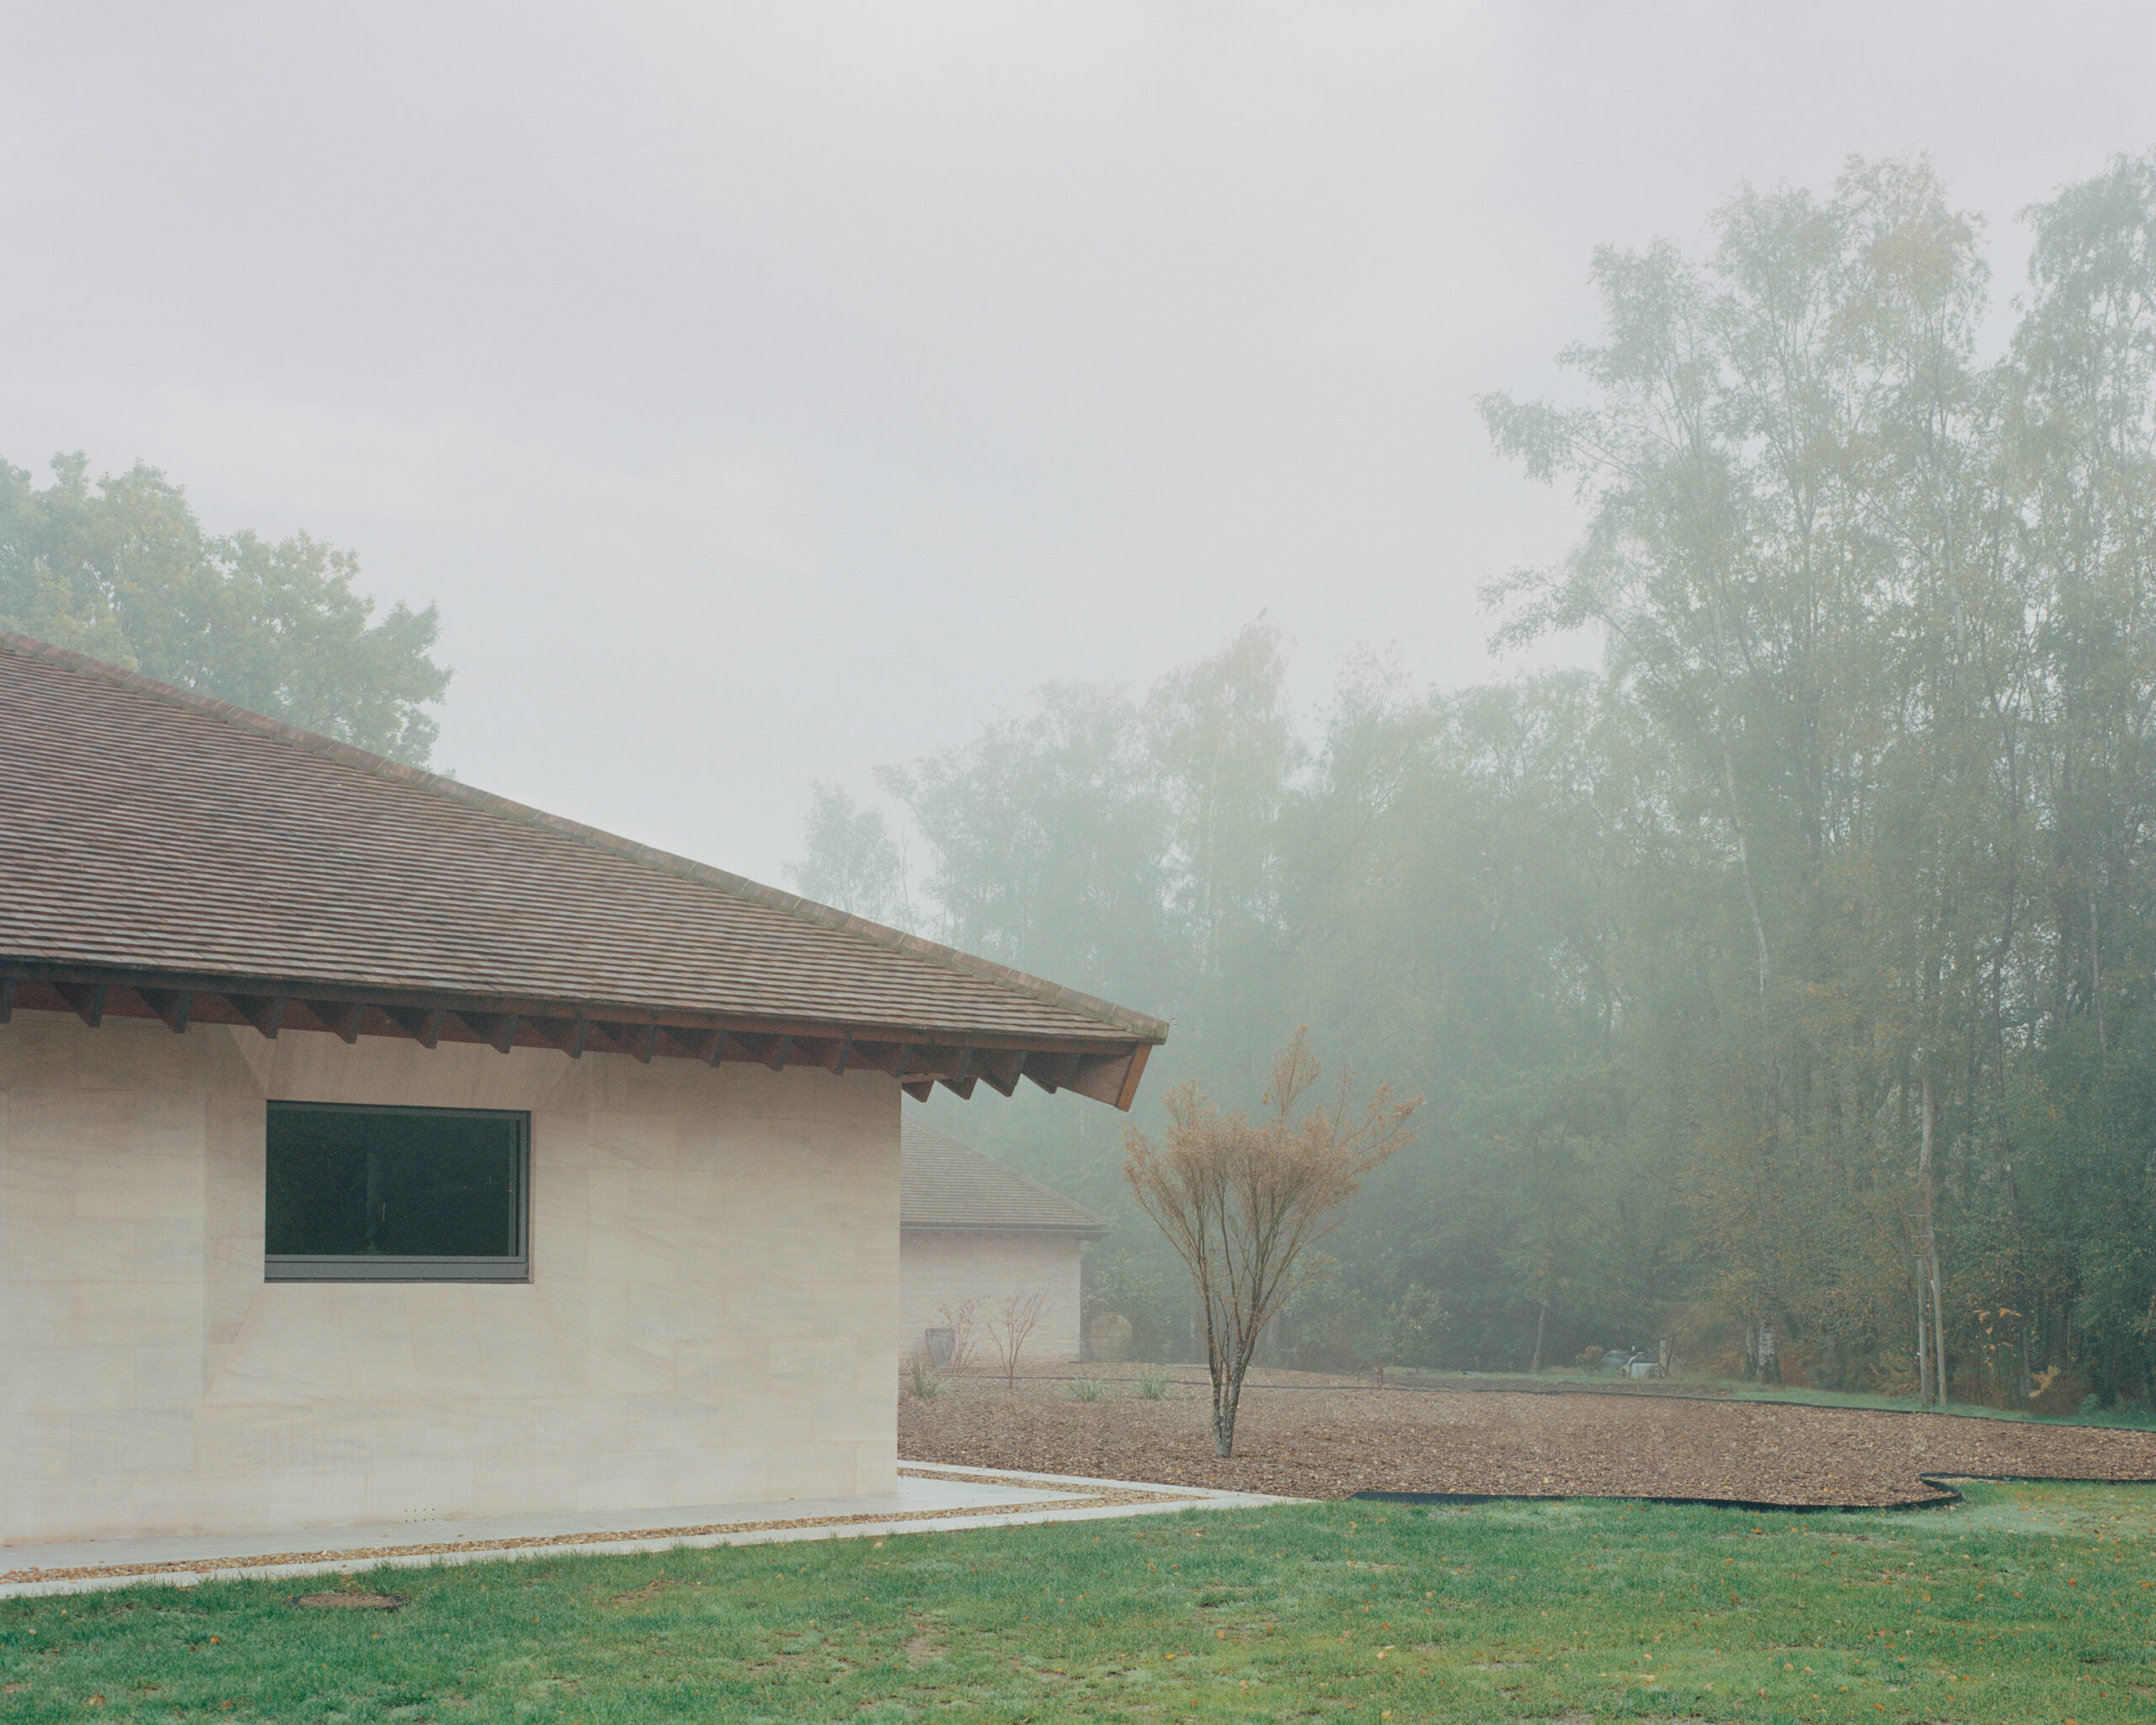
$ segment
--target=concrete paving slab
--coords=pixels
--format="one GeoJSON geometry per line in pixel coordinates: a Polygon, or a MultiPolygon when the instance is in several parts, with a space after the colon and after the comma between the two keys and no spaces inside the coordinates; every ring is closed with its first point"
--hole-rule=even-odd
{"type": "Polygon", "coordinates": [[[273,1534],[195,1535],[0,1547],[0,1599],[147,1584],[193,1585],[219,1577],[271,1578],[571,1553],[618,1553],[789,1540],[866,1536],[1283,1503],[1293,1499],[1149,1483],[907,1462],[901,1466],[897,1492],[887,1496],[568,1514],[392,1524],[273,1534]]]}

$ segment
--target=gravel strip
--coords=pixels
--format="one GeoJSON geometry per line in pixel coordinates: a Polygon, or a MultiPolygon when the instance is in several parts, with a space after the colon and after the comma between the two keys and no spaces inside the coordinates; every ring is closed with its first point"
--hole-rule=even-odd
{"type": "Polygon", "coordinates": [[[1212,1456],[1204,1389],[1181,1381],[1158,1402],[1128,1395],[1080,1403],[1062,1387],[964,1380],[935,1401],[901,1400],[900,1455],[905,1459],[1310,1498],[1342,1498],[1361,1490],[1518,1496],[1655,1497],[1806,1507],[1886,1507],[1942,1501],[1925,1476],[2156,1481],[2156,1433],[1880,1411],[1610,1395],[1386,1390],[1273,1374],[1283,1395],[1246,1388],[1239,1421],[1236,1456],[1225,1462],[1212,1456]]]}

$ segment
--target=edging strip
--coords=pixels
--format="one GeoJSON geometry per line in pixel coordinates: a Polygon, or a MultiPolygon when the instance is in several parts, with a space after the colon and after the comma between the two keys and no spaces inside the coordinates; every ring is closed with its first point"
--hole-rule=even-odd
{"type": "Polygon", "coordinates": [[[1561,1494],[1433,1493],[1369,1490],[1356,1492],[1342,1501],[1465,1505],[1503,1503],[1638,1503],[1738,1510],[1745,1513],[1847,1514],[1908,1511],[1945,1508],[1967,1501],[1952,1480],[1976,1482],[2100,1485],[2156,1485],[2156,1481],[2091,1479],[2084,1477],[1984,1475],[1959,1472],[1950,1475],[1918,1474],[1919,1482],[1934,1488],[1936,1495],[1876,1503],[1793,1503],[1738,1498],[1618,1494],[1561,1494]]]}

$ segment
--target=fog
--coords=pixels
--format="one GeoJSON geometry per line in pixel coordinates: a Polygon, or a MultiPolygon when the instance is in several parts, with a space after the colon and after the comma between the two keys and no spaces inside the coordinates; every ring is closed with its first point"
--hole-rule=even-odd
{"type": "Polygon", "coordinates": [[[211,529],[306,530],[356,550],[377,600],[439,601],[451,686],[435,761],[470,782],[768,879],[797,853],[808,788],[958,740],[1050,679],[1146,681],[1223,641],[1262,609],[1288,631],[1299,697],[1313,704],[1356,644],[1394,643],[1417,679],[1456,684],[1486,672],[1477,583],[1561,550],[1579,521],[1572,500],[1492,457],[1471,397],[1561,388],[1553,355],[1593,322],[1585,272],[1594,245],[1700,239],[1707,213],[1742,180],[1829,187],[1844,158],[1930,152],[1961,206],[1986,211],[2000,306],[2020,276],[2020,207],[2148,140],[2156,23],[2138,6],[1377,6],[369,8],[337,19],[295,8],[15,5],[0,61],[0,197],[11,266],[0,274],[0,457],[41,471],[53,451],[86,450],[94,474],[147,458],[182,484],[211,529]]]}

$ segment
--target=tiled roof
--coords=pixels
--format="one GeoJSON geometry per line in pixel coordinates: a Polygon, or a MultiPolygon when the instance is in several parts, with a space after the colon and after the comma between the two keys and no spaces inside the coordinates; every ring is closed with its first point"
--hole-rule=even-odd
{"type": "Polygon", "coordinates": [[[1048,1231],[1099,1236],[1107,1224],[1101,1216],[1044,1186],[1011,1170],[919,1119],[912,1106],[905,1106],[901,1129],[901,1228],[912,1229],[1048,1231]]]}
{"type": "Polygon", "coordinates": [[[408,1001],[519,1001],[568,1016],[812,1028],[1011,1049],[1141,1052],[1166,1035],[1161,1022],[746,880],[23,638],[0,632],[0,968],[90,969],[381,991],[408,1001]]]}

